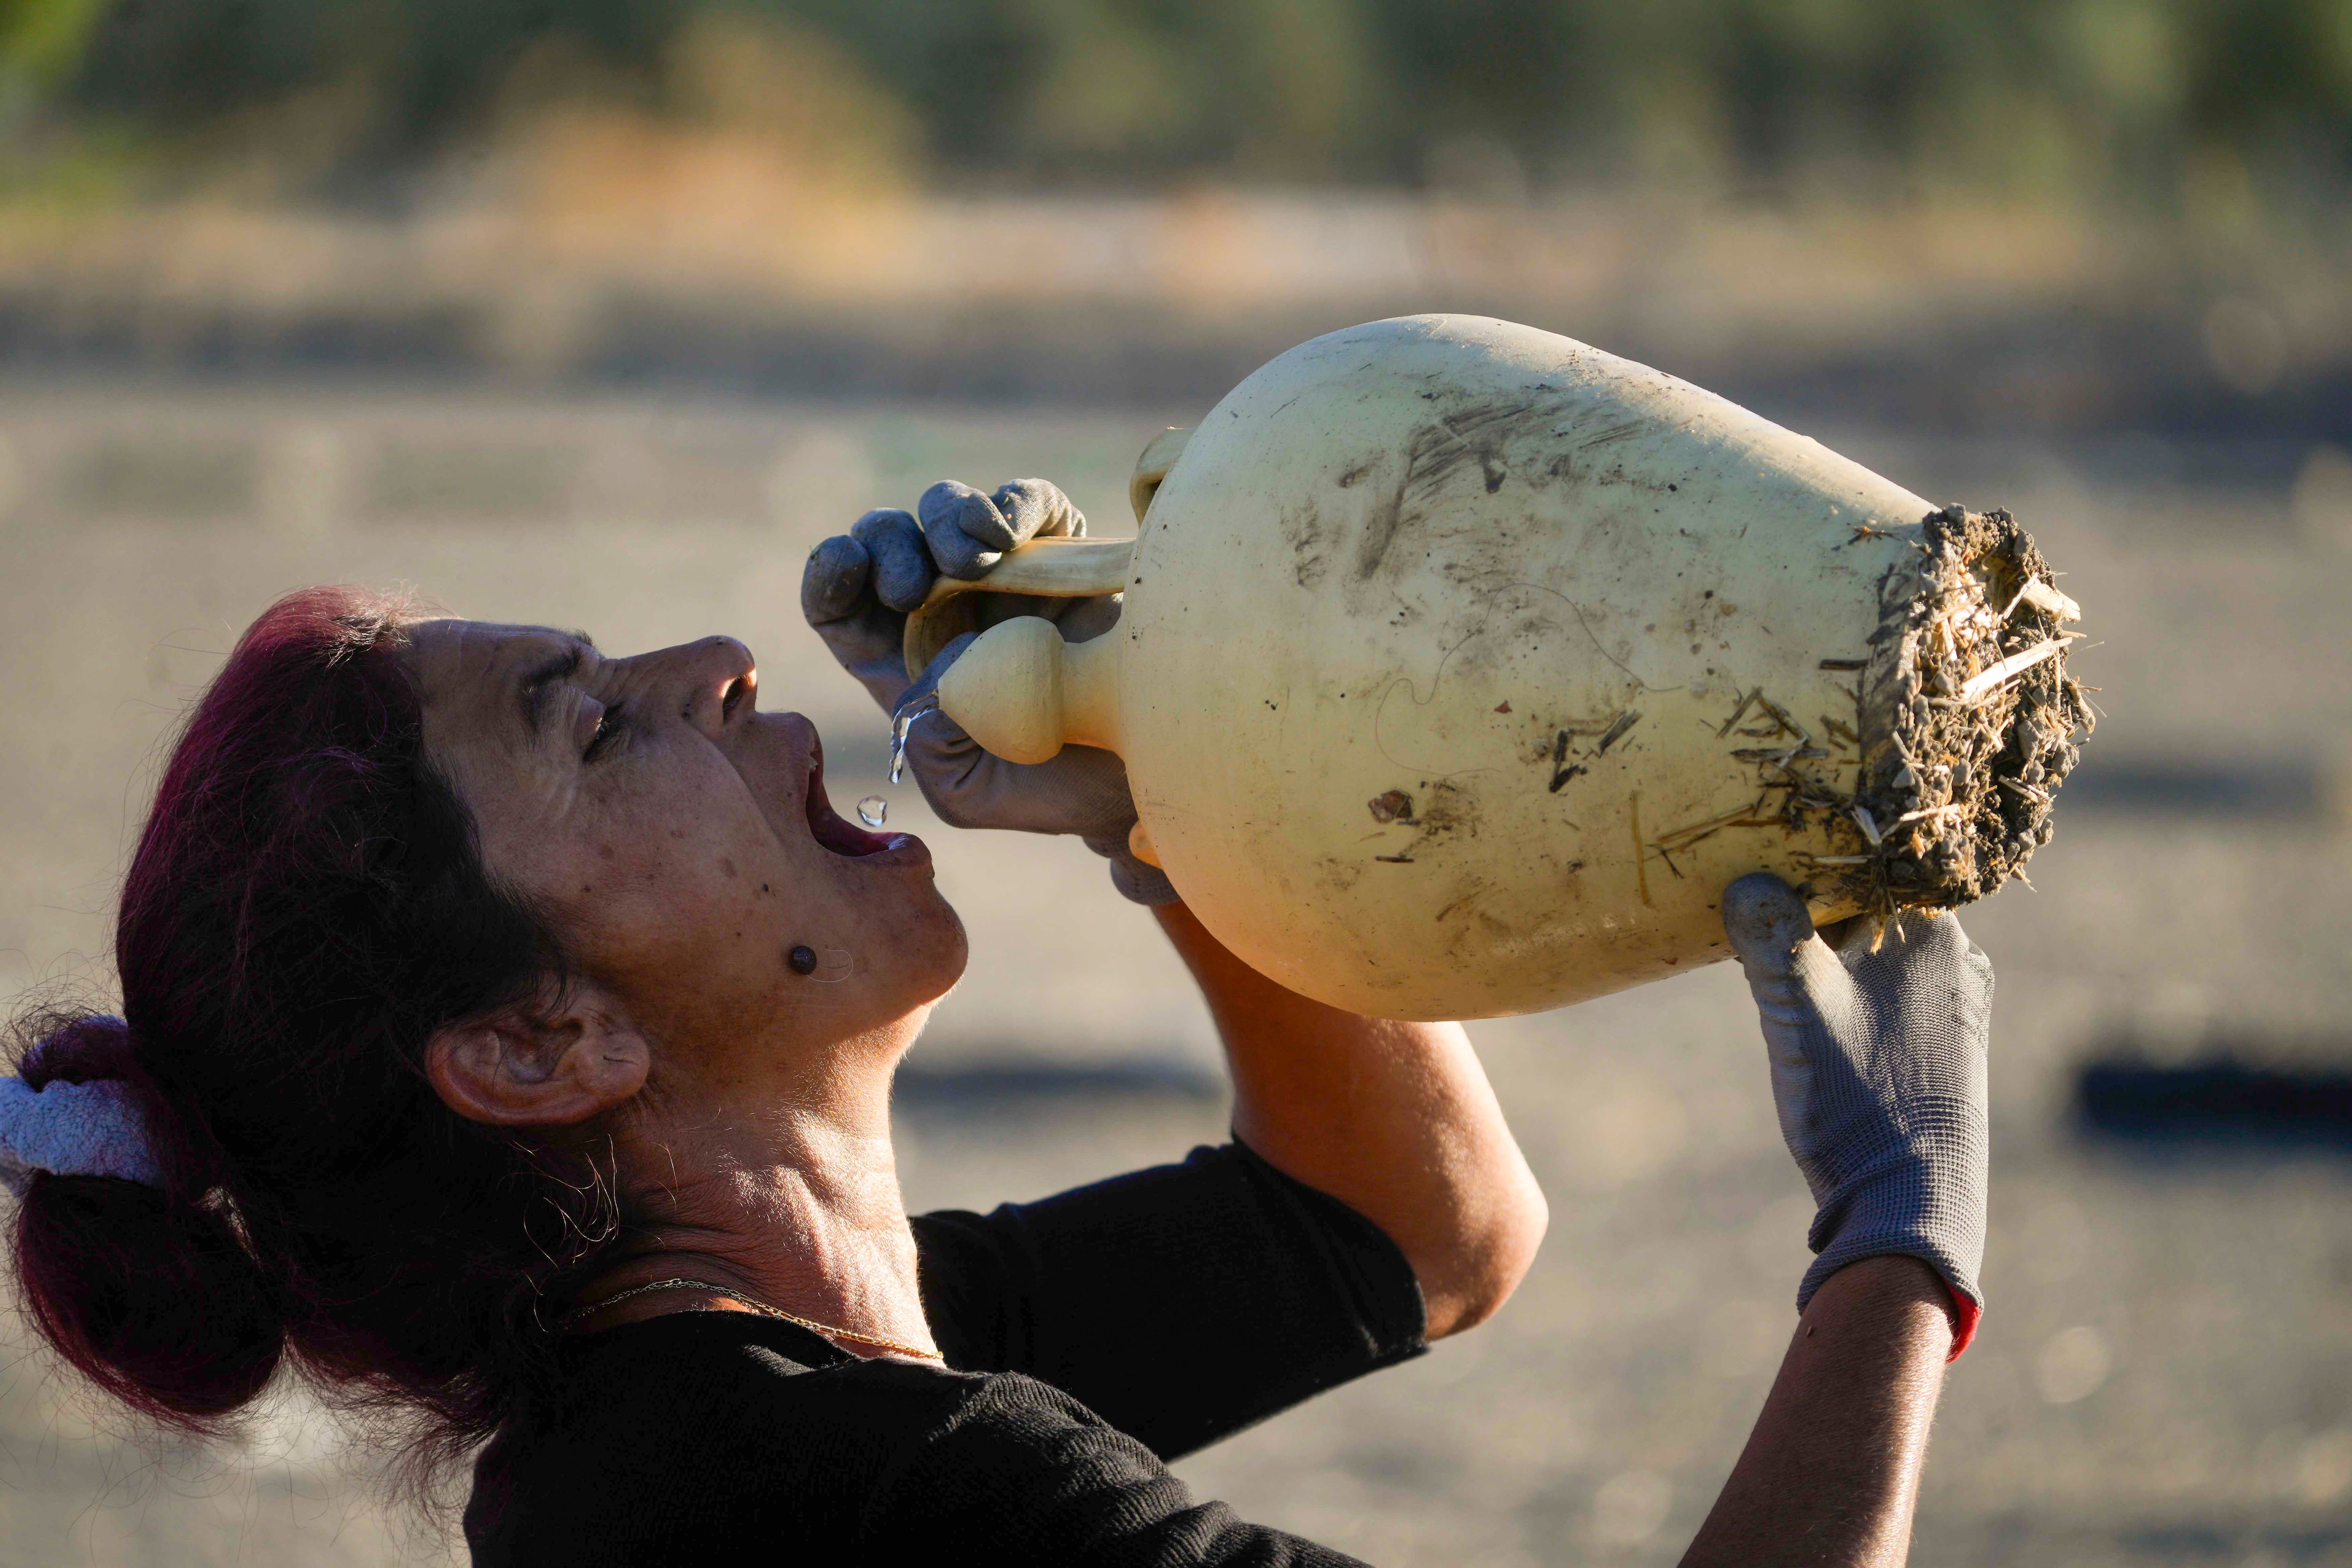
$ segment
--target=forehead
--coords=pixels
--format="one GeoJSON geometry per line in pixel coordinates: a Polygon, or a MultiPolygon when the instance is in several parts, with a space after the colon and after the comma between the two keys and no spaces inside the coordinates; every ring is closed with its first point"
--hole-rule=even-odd
{"type": "Polygon", "coordinates": [[[416,681],[427,721],[445,723],[501,722],[517,718],[516,696],[524,683],[589,645],[585,634],[559,631],[552,628],[450,618],[421,622],[412,631],[403,659],[416,681]]]}

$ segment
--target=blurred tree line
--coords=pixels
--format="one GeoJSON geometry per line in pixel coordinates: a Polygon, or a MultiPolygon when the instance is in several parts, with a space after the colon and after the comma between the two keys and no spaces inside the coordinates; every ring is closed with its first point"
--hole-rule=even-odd
{"type": "Polygon", "coordinates": [[[2159,205],[2252,200],[2263,190],[2336,193],[2352,177],[2352,0],[0,0],[0,130],[21,149],[99,138],[189,167],[226,148],[270,147],[318,190],[364,191],[461,153],[534,98],[593,96],[665,118],[711,112],[673,67],[716,18],[783,42],[761,58],[799,62],[760,88],[780,100],[801,96],[934,181],[1061,185],[1223,178],[1433,186],[1506,198],[1531,189],[1631,184],[1750,192],[1971,190],[2055,197],[2120,196],[2159,205]]]}

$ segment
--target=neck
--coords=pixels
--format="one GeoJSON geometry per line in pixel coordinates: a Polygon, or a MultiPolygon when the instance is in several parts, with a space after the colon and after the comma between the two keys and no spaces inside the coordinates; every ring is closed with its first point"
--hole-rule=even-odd
{"type": "MultiPolygon", "coordinates": [[[[578,1299],[589,1303],[656,1279],[684,1278],[832,1327],[935,1351],[918,1290],[916,1253],[900,1192],[887,1118],[888,1075],[897,1053],[854,1048],[835,1056],[835,1070],[819,1082],[764,1086],[775,1092],[749,1096],[734,1087],[722,1098],[687,1097],[632,1126],[618,1148],[627,1200],[643,1220],[640,1237],[623,1260],[592,1282],[578,1299]]],[[[697,1306],[689,1292],[637,1297],[595,1321],[603,1326],[697,1306]]],[[[845,1338],[836,1342],[854,1353],[880,1353],[877,1347],[845,1338]]]]}

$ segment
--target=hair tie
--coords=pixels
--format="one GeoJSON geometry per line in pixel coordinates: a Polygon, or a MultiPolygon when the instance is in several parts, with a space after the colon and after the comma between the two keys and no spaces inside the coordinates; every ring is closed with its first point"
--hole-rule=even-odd
{"type": "Polygon", "coordinates": [[[37,1090],[18,1077],[0,1077],[0,1184],[22,1198],[37,1171],[61,1175],[110,1176],[160,1187],[163,1184],[163,1170],[149,1132],[145,1115],[128,1084],[108,1079],[76,1083],[55,1079],[37,1090]]]}

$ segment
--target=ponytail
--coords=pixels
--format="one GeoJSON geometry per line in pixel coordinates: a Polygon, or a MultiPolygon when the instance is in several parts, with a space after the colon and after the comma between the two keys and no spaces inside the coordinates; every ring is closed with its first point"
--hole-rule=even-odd
{"type": "Polygon", "coordinates": [[[210,1189],[186,1138],[136,1062],[126,1026],[110,1016],[52,1017],[47,1030],[19,1060],[19,1077],[37,1090],[48,1083],[120,1082],[137,1096],[165,1177],[161,1186],[119,1177],[36,1173],[18,1205],[12,1242],[26,1309],[37,1331],[64,1358],[101,1389],[142,1414],[191,1431],[210,1432],[267,1385],[279,1361],[285,1330],[226,1200],[210,1189]]]}

